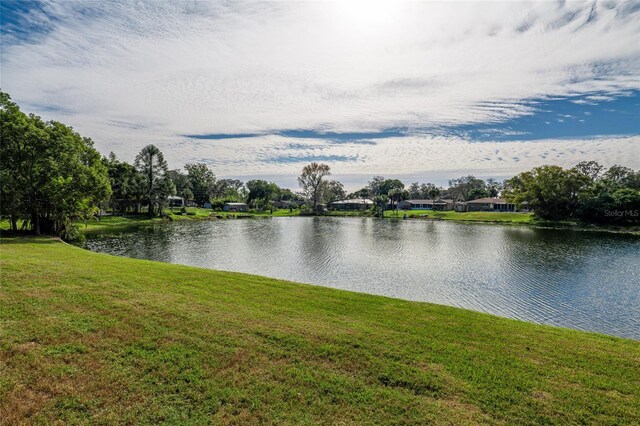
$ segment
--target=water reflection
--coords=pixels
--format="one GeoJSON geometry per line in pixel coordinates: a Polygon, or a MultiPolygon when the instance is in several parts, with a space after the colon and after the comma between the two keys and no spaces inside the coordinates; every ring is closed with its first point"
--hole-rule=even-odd
{"type": "Polygon", "coordinates": [[[640,239],[634,236],[564,231],[518,227],[423,221],[396,221],[359,218],[272,218],[274,219],[178,223],[157,226],[129,234],[97,237],[86,242],[89,249],[131,257],[158,260],[208,268],[245,272],[357,291],[457,306],[524,320],[602,332],[640,339],[640,239]]]}

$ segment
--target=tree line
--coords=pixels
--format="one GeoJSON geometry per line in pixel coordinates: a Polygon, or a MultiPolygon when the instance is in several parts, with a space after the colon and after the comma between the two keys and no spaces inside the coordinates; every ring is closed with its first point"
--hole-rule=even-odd
{"type": "Polygon", "coordinates": [[[504,182],[504,195],[506,199],[518,205],[525,203],[541,218],[551,220],[577,220],[590,223],[605,224],[640,224],[640,170],[636,171],[619,165],[615,165],[607,169],[595,161],[584,161],[568,169],[553,165],[544,165],[518,175],[504,182]]]}
{"type": "Polygon", "coordinates": [[[518,206],[525,206],[541,218],[553,220],[569,219],[602,224],[635,224],[640,222],[640,172],[618,165],[606,169],[595,161],[583,162],[570,169],[552,165],[538,167],[502,182],[492,179],[484,180],[471,175],[450,180],[447,188],[430,183],[414,182],[407,186],[399,180],[375,176],[363,188],[347,194],[342,183],[332,179],[329,165],[314,162],[305,166],[298,180],[301,191],[295,192],[265,180],[255,179],[245,182],[235,179],[218,179],[210,167],[202,163],[187,163],[182,170],[169,168],[162,152],[155,145],[148,145],[139,152],[132,164],[119,160],[113,152],[103,158],[95,148],[91,139],[80,135],[70,127],[56,121],[44,121],[36,115],[23,113],[6,93],[0,92],[0,159],[0,216],[9,220],[11,230],[28,229],[38,234],[65,235],[72,231],[71,221],[80,219],[87,220],[103,210],[121,214],[146,214],[151,217],[163,215],[172,194],[181,197],[189,204],[219,209],[227,202],[245,202],[254,209],[265,210],[289,205],[295,207],[305,204],[308,212],[315,212],[320,204],[327,204],[337,200],[367,198],[372,199],[376,210],[392,208],[397,202],[408,199],[451,199],[457,202],[501,195],[518,206]]]}

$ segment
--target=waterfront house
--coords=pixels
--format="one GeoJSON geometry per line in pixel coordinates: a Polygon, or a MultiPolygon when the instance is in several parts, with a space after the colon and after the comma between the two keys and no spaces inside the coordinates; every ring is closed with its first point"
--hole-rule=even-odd
{"type": "Polygon", "coordinates": [[[374,203],[371,199],[361,198],[363,199],[350,199],[335,201],[329,204],[330,208],[334,210],[364,210],[368,209],[372,207],[374,203]]]}
{"type": "Polygon", "coordinates": [[[183,198],[178,196],[168,196],[167,198],[168,206],[171,207],[182,207],[186,204],[185,203],[183,198]]]}
{"type": "Polygon", "coordinates": [[[509,212],[515,212],[516,208],[515,204],[509,203],[505,200],[501,198],[480,198],[480,199],[468,201],[465,203],[466,207],[466,210],[461,210],[470,212],[475,211],[486,211],[509,212]]]}
{"type": "Polygon", "coordinates": [[[233,202],[228,202],[223,205],[223,210],[226,212],[247,212],[248,208],[247,204],[243,203],[233,202]]]}
{"type": "Polygon", "coordinates": [[[409,200],[405,200],[398,203],[398,209],[405,210],[429,210],[444,211],[453,210],[454,206],[453,200],[449,199],[436,200],[430,199],[411,199],[409,200]]]}

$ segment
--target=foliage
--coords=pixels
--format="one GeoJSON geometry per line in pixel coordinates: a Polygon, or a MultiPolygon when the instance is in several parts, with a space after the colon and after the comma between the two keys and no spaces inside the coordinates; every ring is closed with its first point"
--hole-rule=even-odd
{"type": "Polygon", "coordinates": [[[346,193],[343,184],[334,180],[326,181],[324,185],[322,197],[322,201],[327,204],[338,200],[342,200],[346,198],[346,193]]]}
{"type": "Polygon", "coordinates": [[[89,217],[97,211],[100,203],[109,198],[111,191],[106,169],[90,138],[83,137],[64,124],[54,121],[45,122],[36,115],[25,115],[7,94],[0,92],[0,156],[2,160],[0,167],[0,185],[1,213],[11,217],[12,228],[16,231],[19,220],[28,225],[37,234],[62,234],[72,219],[89,217]]]}
{"type": "Polygon", "coordinates": [[[322,199],[325,186],[325,177],[331,174],[329,165],[313,162],[303,168],[302,173],[298,178],[299,184],[307,198],[312,202],[314,211],[322,199]]]}
{"type": "Polygon", "coordinates": [[[505,182],[505,196],[509,201],[519,204],[528,203],[529,208],[533,209],[538,218],[554,220],[576,219],[586,222],[609,224],[640,224],[640,192],[638,184],[640,173],[616,164],[603,173],[604,168],[595,162],[583,162],[570,169],[564,169],[558,166],[542,166],[520,174],[505,182]]]}
{"type": "Polygon", "coordinates": [[[248,204],[252,204],[257,208],[267,208],[268,203],[278,198],[281,190],[277,184],[258,179],[256,180],[251,180],[246,183],[246,186],[248,190],[247,201],[248,204]]]}
{"type": "Polygon", "coordinates": [[[380,182],[377,190],[376,195],[385,195],[390,196],[390,191],[395,190],[403,190],[405,186],[400,180],[396,179],[385,179],[380,182]]]}
{"type": "Polygon", "coordinates": [[[488,193],[483,180],[470,175],[455,179],[449,180],[449,187],[448,191],[451,197],[455,201],[469,201],[480,198],[487,197],[488,193]]]}
{"type": "Polygon", "coordinates": [[[348,194],[346,198],[353,199],[360,199],[369,198],[371,195],[369,190],[370,189],[366,187],[351,193],[349,194],[348,194]]]}
{"type": "Polygon", "coordinates": [[[191,163],[184,166],[184,167],[187,172],[187,176],[193,196],[193,199],[197,205],[202,206],[206,203],[209,203],[215,191],[216,181],[215,173],[205,164],[201,163],[191,163]]]}
{"type": "Polygon", "coordinates": [[[110,153],[109,157],[102,160],[106,166],[112,190],[112,194],[109,203],[112,211],[124,214],[131,211],[138,213],[145,198],[145,191],[144,176],[132,165],[118,160],[114,153],[110,153]]]}
{"type": "Polygon", "coordinates": [[[409,198],[409,192],[406,190],[398,188],[395,188],[388,191],[388,196],[392,207],[401,201],[405,200],[409,198]]]}
{"type": "Polygon", "coordinates": [[[145,200],[147,204],[149,217],[157,216],[162,216],[162,211],[166,204],[167,197],[175,193],[175,187],[167,175],[168,170],[168,166],[161,151],[154,145],[146,145],[136,157],[134,165],[143,178],[145,193],[145,200]]]}
{"type": "Polygon", "coordinates": [[[410,199],[433,199],[432,193],[437,190],[439,195],[443,190],[432,183],[423,183],[415,182],[410,185],[408,190],[410,199]]]}
{"type": "Polygon", "coordinates": [[[186,201],[194,201],[195,197],[192,190],[192,185],[187,174],[183,173],[178,169],[173,170],[169,170],[166,175],[168,179],[170,179],[175,187],[175,193],[186,201]]]}

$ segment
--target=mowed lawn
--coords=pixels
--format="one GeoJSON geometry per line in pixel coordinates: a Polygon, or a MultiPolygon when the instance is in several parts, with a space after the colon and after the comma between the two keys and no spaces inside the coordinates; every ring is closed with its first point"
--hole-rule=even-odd
{"type": "Polygon", "coordinates": [[[640,342],[520,322],[454,308],[391,299],[235,273],[229,273],[95,254],[51,239],[13,238],[0,241],[0,423],[171,424],[477,424],[640,424],[640,342]]]}
{"type": "Polygon", "coordinates": [[[400,210],[396,212],[395,210],[388,210],[384,212],[386,217],[392,218],[396,217],[401,218],[405,215],[410,218],[419,217],[434,219],[462,221],[504,222],[517,223],[522,224],[533,223],[534,218],[532,213],[496,212],[466,212],[444,211],[420,210],[400,210]]]}

